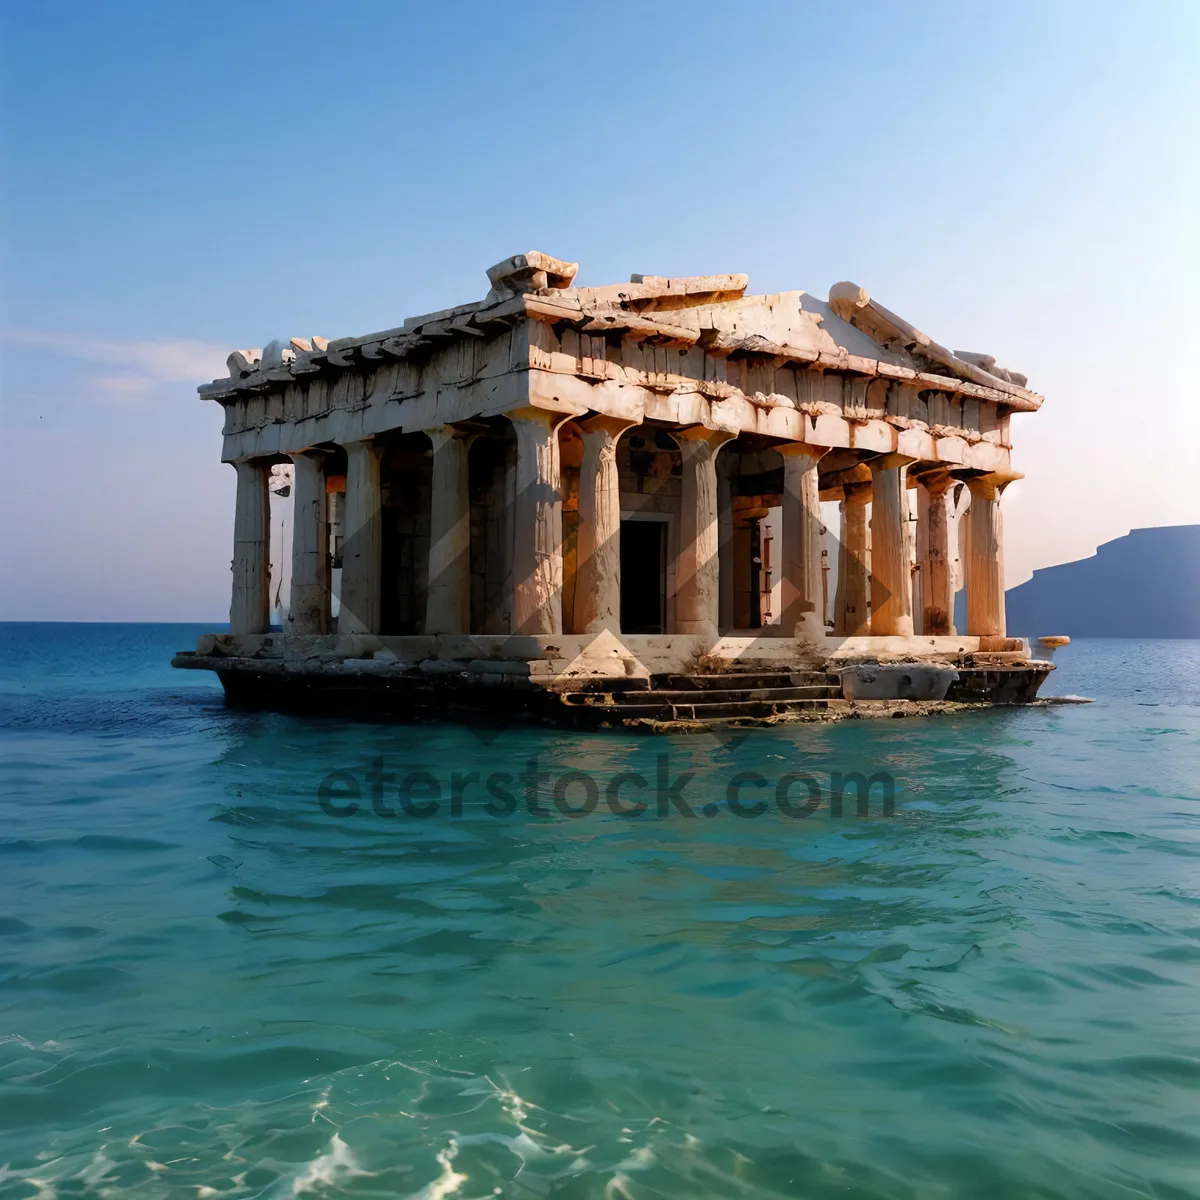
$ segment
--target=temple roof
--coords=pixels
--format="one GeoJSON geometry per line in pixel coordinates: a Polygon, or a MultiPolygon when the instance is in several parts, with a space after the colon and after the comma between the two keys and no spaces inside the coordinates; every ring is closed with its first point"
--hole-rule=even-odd
{"type": "Polygon", "coordinates": [[[833,285],[826,301],[800,291],[747,296],[748,276],[741,274],[671,277],[633,275],[629,283],[594,287],[573,287],[578,265],[534,251],[512,256],[487,271],[491,288],[483,300],[407,319],[399,326],[361,336],[331,340],[319,337],[272,341],[262,349],[235,350],[228,358],[229,376],[198,388],[201,396],[229,403],[239,393],[269,390],[306,376],[365,367],[388,360],[418,359],[457,339],[484,337],[528,318],[593,334],[610,334],[663,345],[700,346],[712,354],[756,356],[860,376],[887,376],[1024,410],[1040,408],[1043,397],[1025,388],[1026,376],[997,366],[993,357],[968,351],[951,352],[872,299],[864,289],[847,281],[833,285]]]}

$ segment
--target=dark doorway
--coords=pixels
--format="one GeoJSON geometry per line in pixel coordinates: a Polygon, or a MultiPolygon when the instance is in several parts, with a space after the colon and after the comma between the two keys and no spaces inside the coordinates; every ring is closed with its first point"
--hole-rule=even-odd
{"type": "Polygon", "coordinates": [[[620,525],[621,591],[620,627],[624,634],[661,634],[665,632],[666,588],[666,522],[649,520],[623,520],[620,525]]]}

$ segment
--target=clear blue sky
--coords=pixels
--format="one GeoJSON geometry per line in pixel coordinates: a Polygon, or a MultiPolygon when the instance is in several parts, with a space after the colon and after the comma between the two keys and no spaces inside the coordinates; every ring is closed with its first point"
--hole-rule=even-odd
{"type": "Polygon", "coordinates": [[[531,247],[581,262],[580,283],[606,283],[645,273],[749,272],[753,292],[802,288],[823,296],[832,282],[849,278],[947,345],[992,353],[1049,396],[1043,412],[1015,421],[1016,465],[1029,476],[1006,495],[1010,583],[1137,526],[1200,520],[1196,351],[1200,321],[1200,3],[806,4],[244,4],[10,3],[3,6],[3,431],[8,471],[0,618],[221,619],[228,606],[233,470],[220,464],[220,410],[195,398],[194,384],[221,372],[228,349],[295,335],[343,336],[397,324],[407,315],[483,296],[487,265],[531,247]]]}

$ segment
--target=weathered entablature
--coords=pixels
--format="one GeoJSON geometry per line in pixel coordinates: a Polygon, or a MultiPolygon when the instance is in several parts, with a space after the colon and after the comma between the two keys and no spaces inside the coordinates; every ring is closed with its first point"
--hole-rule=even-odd
{"type": "Polygon", "coordinates": [[[990,373],[977,365],[985,356],[954,356],[847,284],[834,285],[827,304],[800,292],[748,297],[743,274],[673,278],[637,277],[629,284],[597,288],[570,288],[576,266],[530,252],[492,268],[493,287],[487,300],[410,319],[398,328],[331,342],[319,337],[235,352],[229,359],[230,377],[199,389],[226,407],[225,460],[256,454],[285,453],[299,442],[320,443],[497,415],[525,405],[572,414],[593,411],[639,420],[646,418],[834,447],[898,453],[979,470],[1004,470],[1008,464],[1008,415],[1038,409],[1043,398],[1017,384],[1009,372],[990,373]],[[552,281],[530,292],[515,292],[515,285],[552,281]]]}
{"type": "Polygon", "coordinates": [[[290,460],[294,514],[289,632],[420,635],[677,634],[707,640],[768,625],[758,589],[764,570],[783,585],[773,636],[804,639],[954,637],[951,525],[966,510],[968,636],[1004,635],[999,495],[1011,478],[1010,413],[1039,409],[1043,399],[986,354],[952,353],[848,283],[836,284],[825,301],[799,291],[747,296],[747,276],[633,277],[628,284],[575,288],[576,265],[531,251],[495,265],[484,300],[409,319],[401,326],[352,339],[297,338],[229,355],[229,376],[199,389],[225,408],[224,458],[239,469],[232,619],[234,633],[264,633],[268,619],[267,482],[271,466],[290,460]],[[820,501],[841,502],[835,596],[828,594],[820,501]],[[635,591],[621,574],[625,538],[656,565],[635,591]],[[757,523],[781,511],[778,565],[764,566],[757,523]],[[331,557],[341,560],[340,615],[331,607],[331,557]],[[915,489],[919,515],[913,545],[907,493],[915,489]]]}

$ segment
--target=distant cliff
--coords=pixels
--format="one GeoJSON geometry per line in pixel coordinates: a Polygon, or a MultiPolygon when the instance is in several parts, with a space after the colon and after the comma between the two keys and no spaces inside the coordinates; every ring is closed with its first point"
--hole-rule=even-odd
{"type": "Polygon", "coordinates": [[[1006,592],[1007,628],[1012,635],[1033,637],[1054,634],[1084,637],[1200,638],[1200,524],[1136,529],[1125,536],[1101,545],[1093,557],[1035,571],[1031,580],[1006,592]]]}

